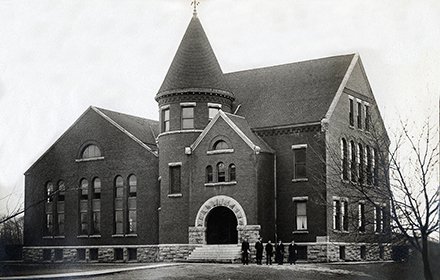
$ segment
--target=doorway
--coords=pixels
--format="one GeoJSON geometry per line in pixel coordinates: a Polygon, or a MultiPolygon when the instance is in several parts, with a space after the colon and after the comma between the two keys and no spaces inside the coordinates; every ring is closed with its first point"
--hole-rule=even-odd
{"type": "Polygon", "coordinates": [[[233,211],[226,207],[222,206],[214,207],[208,214],[207,219],[207,227],[206,232],[207,244],[237,244],[238,242],[237,223],[237,219],[233,211]]]}

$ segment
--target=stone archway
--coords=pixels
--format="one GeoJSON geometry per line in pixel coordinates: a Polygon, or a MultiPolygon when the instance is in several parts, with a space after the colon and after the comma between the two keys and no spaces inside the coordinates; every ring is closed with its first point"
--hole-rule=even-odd
{"type": "Polygon", "coordinates": [[[206,218],[208,213],[214,208],[219,206],[223,206],[228,208],[233,211],[237,219],[237,226],[243,226],[247,225],[247,219],[243,209],[239,203],[234,199],[230,197],[221,195],[210,198],[206,201],[200,208],[196,216],[195,225],[197,227],[206,227],[206,218]]]}
{"type": "Polygon", "coordinates": [[[196,216],[194,226],[189,228],[189,244],[206,244],[207,242],[206,238],[207,222],[207,218],[211,210],[215,208],[220,206],[225,207],[231,210],[234,214],[237,220],[237,224],[238,242],[241,242],[241,238],[248,238],[250,243],[251,242],[259,237],[260,225],[248,225],[247,218],[245,213],[241,205],[234,199],[228,196],[222,195],[218,195],[207,200],[199,209],[196,216]]]}

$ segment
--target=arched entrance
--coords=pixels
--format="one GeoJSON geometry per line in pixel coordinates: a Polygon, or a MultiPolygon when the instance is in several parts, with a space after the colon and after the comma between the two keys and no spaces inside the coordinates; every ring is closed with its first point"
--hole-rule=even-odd
{"type": "Polygon", "coordinates": [[[238,240],[237,223],[237,219],[233,211],[226,207],[222,206],[214,207],[207,215],[206,232],[206,238],[207,244],[237,244],[238,240]]]}

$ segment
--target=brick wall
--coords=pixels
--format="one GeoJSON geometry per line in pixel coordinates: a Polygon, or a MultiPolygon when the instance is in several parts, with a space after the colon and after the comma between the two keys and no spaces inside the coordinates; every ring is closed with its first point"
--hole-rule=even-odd
{"type": "Polygon", "coordinates": [[[63,245],[122,244],[153,244],[158,242],[157,230],[158,226],[158,220],[157,209],[159,204],[158,173],[158,158],[116,128],[90,108],[26,173],[25,182],[25,201],[26,207],[35,204],[25,212],[25,223],[24,242],[25,246],[40,245],[46,246],[63,245]],[[113,238],[113,204],[114,180],[117,175],[122,175],[127,185],[127,177],[134,173],[137,177],[137,219],[138,223],[137,236],[118,238],[113,238]],[[101,236],[96,238],[78,238],[78,187],[82,178],[88,179],[90,185],[95,177],[99,177],[101,181],[101,236]],[[37,203],[44,200],[46,189],[46,184],[49,180],[56,185],[60,179],[66,183],[65,210],[65,232],[64,237],[43,238],[45,225],[45,203],[37,203]],[[104,159],[100,160],[84,162],[78,162],[74,160],[80,158],[81,149],[87,143],[94,143],[99,146],[104,159]]]}

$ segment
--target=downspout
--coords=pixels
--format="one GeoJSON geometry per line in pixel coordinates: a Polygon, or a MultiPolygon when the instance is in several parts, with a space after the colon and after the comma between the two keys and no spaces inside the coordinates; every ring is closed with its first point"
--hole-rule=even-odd
{"type": "Polygon", "coordinates": [[[274,242],[276,243],[277,239],[277,177],[276,175],[277,171],[276,158],[276,154],[274,151],[274,173],[273,177],[274,183],[274,222],[275,220],[274,227],[275,238],[274,242]]]}

